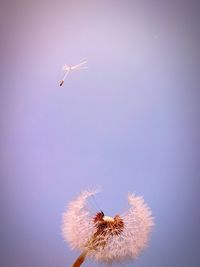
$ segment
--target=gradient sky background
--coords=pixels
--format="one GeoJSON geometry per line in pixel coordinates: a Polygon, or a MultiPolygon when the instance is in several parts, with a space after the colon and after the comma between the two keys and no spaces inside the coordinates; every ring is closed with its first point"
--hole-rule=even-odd
{"type": "MultiPolygon", "coordinates": [[[[199,82],[200,8],[199,1],[153,1],[149,0],[127,1],[48,1],[6,0],[0,2],[1,58],[0,122],[1,136],[0,140],[1,206],[1,267],[69,267],[79,253],[71,251],[62,239],[60,227],[62,214],[67,203],[84,189],[101,186],[102,191],[95,199],[108,216],[128,209],[127,192],[134,192],[143,196],[152,209],[156,224],[152,233],[149,246],[135,262],[124,265],[139,267],[196,267],[200,267],[199,238],[200,215],[199,202],[200,174],[199,159],[199,82]],[[75,64],[84,58],[88,59],[89,70],[69,74],[63,88],[58,87],[63,74],[61,68],[64,63],[75,64]]],[[[87,261],[85,267],[101,265],[87,261]]]]}

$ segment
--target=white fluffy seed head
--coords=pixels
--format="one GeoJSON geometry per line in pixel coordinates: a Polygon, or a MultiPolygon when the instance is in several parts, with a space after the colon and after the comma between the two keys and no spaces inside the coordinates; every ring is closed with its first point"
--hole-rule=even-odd
{"type": "MultiPolygon", "coordinates": [[[[153,225],[153,217],[151,216],[151,212],[149,208],[144,202],[143,197],[138,197],[132,194],[128,196],[130,207],[124,216],[119,216],[123,221],[124,226],[120,233],[115,234],[115,231],[105,228],[99,234],[94,222],[94,216],[91,215],[87,207],[87,198],[96,193],[95,191],[92,192],[84,191],[78,198],[71,202],[70,202],[66,211],[63,216],[63,223],[62,230],[64,239],[70,244],[71,248],[80,250],[81,252],[86,251],[88,256],[98,261],[107,262],[105,263],[120,262],[129,259],[135,259],[146,246],[148,241],[149,235],[153,225]]],[[[102,219],[109,225],[114,223],[114,218],[105,215],[102,219]]]]}

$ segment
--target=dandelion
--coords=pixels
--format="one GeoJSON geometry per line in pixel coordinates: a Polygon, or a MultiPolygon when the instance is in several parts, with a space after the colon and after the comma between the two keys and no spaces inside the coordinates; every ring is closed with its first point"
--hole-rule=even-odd
{"type": "Polygon", "coordinates": [[[81,70],[86,69],[84,70],[88,69],[88,67],[84,65],[88,62],[86,60],[76,65],[72,66],[67,65],[65,64],[62,69],[62,70],[66,72],[63,78],[60,83],[60,86],[62,86],[64,82],[70,71],[81,70]]]}
{"type": "Polygon", "coordinates": [[[82,252],[72,266],[73,267],[79,267],[85,260],[86,256],[94,260],[110,264],[116,262],[121,262],[130,259],[135,259],[146,246],[148,241],[149,234],[153,225],[153,217],[151,216],[151,212],[149,208],[144,202],[143,198],[130,193],[128,196],[130,207],[124,215],[117,215],[114,217],[106,216],[103,211],[100,211],[93,216],[89,211],[87,203],[88,203],[88,198],[96,194],[96,191],[83,191],[75,200],[70,202],[66,211],[63,215],[63,221],[62,230],[64,239],[68,242],[72,249],[77,249],[82,252]]]}

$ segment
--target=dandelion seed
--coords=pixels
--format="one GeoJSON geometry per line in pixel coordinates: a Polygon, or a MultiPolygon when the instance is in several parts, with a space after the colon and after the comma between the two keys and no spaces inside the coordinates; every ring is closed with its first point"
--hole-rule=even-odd
{"type": "Polygon", "coordinates": [[[121,262],[128,259],[135,259],[146,246],[148,241],[149,235],[153,225],[153,217],[151,216],[151,212],[149,208],[144,202],[143,198],[136,196],[133,194],[128,195],[128,199],[130,207],[126,213],[122,215],[117,215],[114,217],[107,216],[101,211],[94,216],[88,211],[87,202],[88,198],[97,193],[94,191],[83,191],[75,200],[70,202],[66,211],[63,215],[63,221],[62,230],[64,239],[68,242],[72,249],[77,249],[82,252],[72,266],[73,267],[79,267],[85,260],[86,256],[97,261],[110,264],[114,262],[121,262]]]}
{"type": "Polygon", "coordinates": [[[60,83],[60,86],[62,86],[66,78],[70,72],[70,71],[81,70],[87,70],[88,68],[86,65],[87,61],[86,60],[78,64],[73,66],[65,65],[63,66],[62,70],[66,72],[63,78],[60,83]]]}

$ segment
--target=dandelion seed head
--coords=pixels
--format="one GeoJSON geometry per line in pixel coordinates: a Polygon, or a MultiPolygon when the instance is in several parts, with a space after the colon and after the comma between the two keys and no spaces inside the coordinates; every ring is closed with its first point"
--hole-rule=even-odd
{"type": "Polygon", "coordinates": [[[87,256],[97,261],[109,263],[120,262],[129,259],[133,259],[137,258],[141,251],[147,246],[149,235],[153,225],[153,218],[150,209],[144,202],[143,198],[130,194],[128,196],[130,207],[124,215],[117,215],[114,217],[106,216],[102,211],[97,213],[95,216],[90,213],[87,204],[87,199],[96,193],[95,191],[83,191],[75,200],[70,202],[65,213],[63,215],[63,223],[62,230],[64,239],[67,241],[72,249],[77,249],[88,254],[87,256]]]}

